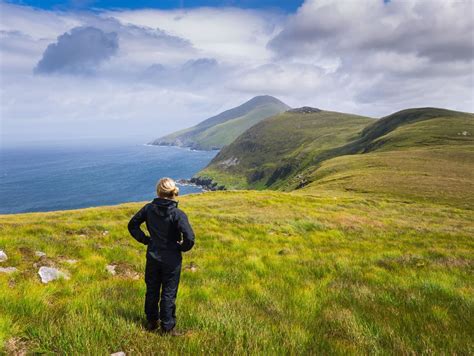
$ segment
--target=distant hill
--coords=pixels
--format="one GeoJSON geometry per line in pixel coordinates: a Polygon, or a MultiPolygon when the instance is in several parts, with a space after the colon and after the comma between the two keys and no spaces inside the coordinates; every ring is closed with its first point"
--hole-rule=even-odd
{"type": "Polygon", "coordinates": [[[474,190],[474,114],[434,108],[421,108],[404,110],[378,120],[351,115],[324,111],[309,111],[303,107],[278,115],[263,121],[245,132],[230,145],[224,148],[196,178],[207,180],[226,188],[242,188],[316,191],[320,189],[327,189],[379,193],[423,199],[433,199],[468,205],[474,202],[465,192],[474,190]]]}
{"type": "Polygon", "coordinates": [[[150,144],[159,145],[168,145],[186,147],[203,150],[219,149],[230,143],[242,133],[249,128],[264,119],[290,109],[290,107],[275,97],[265,95],[255,97],[239,106],[223,112],[217,115],[207,119],[192,127],[165,136],[155,140],[150,144]]]}

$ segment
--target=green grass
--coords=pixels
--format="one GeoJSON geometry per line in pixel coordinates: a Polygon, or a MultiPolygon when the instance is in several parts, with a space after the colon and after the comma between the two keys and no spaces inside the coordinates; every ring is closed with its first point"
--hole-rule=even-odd
{"type": "Polygon", "coordinates": [[[306,179],[312,182],[302,189],[305,192],[324,189],[353,191],[363,193],[374,193],[384,196],[389,196],[422,201],[442,202],[450,205],[467,208],[474,206],[474,196],[468,192],[474,191],[474,146],[469,149],[461,150],[450,148],[417,149],[381,152],[377,152],[361,155],[339,157],[326,161],[306,179]]]}
{"type": "Polygon", "coordinates": [[[127,220],[143,204],[139,203],[71,211],[0,216],[0,246],[11,258],[0,266],[16,266],[20,271],[12,275],[0,274],[0,343],[6,353],[22,350],[32,352],[105,355],[122,350],[129,354],[393,354],[424,353],[447,354],[473,354],[474,288],[473,284],[474,252],[474,214],[472,206],[463,208],[437,203],[339,191],[315,190],[290,193],[267,191],[213,192],[182,197],[179,204],[188,214],[197,236],[195,249],[184,255],[183,266],[194,264],[198,270],[183,269],[177,304],[178,326],[189,331],[187,335],[177,339],[146,332],[142,327],[144,280],[130,278],[134,271],[144,276],[144,247],[135,242],[126,231],[127,220]],[[44,285],[40,283],[34,263],[54,265],[69,273],[71,278],[44,285]],[[108,275],[104,266],[112,263],[120,266],[118,276],[108,275]],[[34,253],[38,249],[48,255],[42,262],[34,253]],[[77,264],[67,264],[66,259],[77,259],[77,264]]]}

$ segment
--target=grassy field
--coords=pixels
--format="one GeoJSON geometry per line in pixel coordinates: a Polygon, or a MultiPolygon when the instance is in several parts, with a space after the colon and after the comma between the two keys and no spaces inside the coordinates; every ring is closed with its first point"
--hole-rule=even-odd
{"type": "Polygon", "coordinates": [[[19,271],[9,275],[0,273],[0,344],[6,354],[29,352],[104,355],[119,351],[129,354],[368,354],[474,354],[474,283],[474,212],[472,208],[405,198],[313,188],[291,193],[268,191],[234,191],[212,192],[180,198],[180,205],[188,214],[197,236],[196,247],[184,256],[182,277],[177,302],[178,326],[188,334],[179,338],[165,337],[145,331],[142,325],[145,286],[142,280],[144,267],[144,246],[138,244],[127,234],[126,223],[142,203],[59,212],[6,215],[0,216],[0,248],[10,256],[0,267],[15,266],[19,271]],[[70,275],[70,280],[59,280],[43,286],[36,273],[40,265],[56,266],[70,275]],[[117,275],[111,275],[105,270],[108,264],[117,265],[117,275]],[[37,257],[34,251],[43,251],[47,256],[37,257]]]}

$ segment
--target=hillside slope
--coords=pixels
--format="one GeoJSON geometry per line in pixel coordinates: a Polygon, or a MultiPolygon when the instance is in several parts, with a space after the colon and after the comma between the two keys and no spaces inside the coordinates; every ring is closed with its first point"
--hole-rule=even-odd
{"type": "Polygon", "coordinates": [[[289,109],[287,105],[274,97],[265,95],[267,96],[258,96],[237,107],[223,112],[201,122],[195,126],[176,132],[154,140],[151,144],[158,145],[169,145],[187,147],[203,150],[219,149],[230,143],[243,132],[255,124],[264,119],[289,109]]]}
{"type": "Polygon", "coordinates": [[[442,201],[453,205],[474,208],[474,197],[467,192],[474,191],[474,115],[466,113],[437,109],[425,108],[402,111],[381,119],[364,130],[361,139],[345,147],[346,153],[362,152],[362,154],[341,155],[324,162],[315,169],[310,169],[302,173],[307,185],[303,190],[310,191],[316,189],[330,189],[387,194],[407,198],[442,201]]]}
{"type": "Polygon", "coordinates": [[[313,108],[303,108],[289,111],[264,120],[243,133],[231,144],[223,148],[210,163],[206,168],[196,175],[202,179],[210,178],[214,181],[228,188],[278,188],[285,184],[288,179],[324,157],[328,152],[357,138],[362,130],[375,119],[337,112],[323,111],[313,108]]]}
{"type": "Polygon", "coordinates": [[[319,354],[330,355],[363,354],[472,354],[474,349],[472,321],[474,313],[472,277],[474,266],[473,241],[473,210],[463,210],[439,204],[401,201],[351,193],[310,195],[269,191],[223,191],[180,197],[180,207],[186,211],[196,233],[196,247],[183,256],[183,268],[177,301],[178,328],[187,334],[178,339],[144,331],[143,319],[145,247],[132,239],[127,232],[127,221],[144,203],[68,211],[0,216],[0,247],[9,257],[0,267],[14,267],[18,270],[12,274],[0,273],[0,354],[15,355],[25,354],[106,355],[120,351],[130,355],[152,355],[158,352],[169,355],[319,354]],[[54,281],[44,286],[37,275],[39,266],[53,266],[68,274],[71,279],[54,281]],[[107,266],[115,266],[116,275],[107,272],[107,266]]]}
{"type": "Polygon", "coordinates": [[[252,179],[253,172],[260,172],[268,167],[274,173],[261,176],[265,182],[261,187],[289,190],[304,188],[310,190],[319,188],[384,193],[401,196],[409,195],[423,199],[439,198],[452,203],[472,206],[474,199],[464,192],[474,190],[474,114],[431,108],[420,108],[400,111],[376,121],[362,121],[355,125],[347,116],[341,116],[342,121],[322,120],[326,112],[311,114],[284,114],[266,120],[247,131],[232,144],[222,150],[198,176],[210,179],[229,188],[260,187],[252,179]],[[300,119],[312,124],[301,126],[300,119]],[[309,132],[299,135],[301,127],[309,132]],[[301,145],[292,144],[292,137],[301,145]],[[305,135],[311,139],[306,141],[301,137],[305,135]],[[279,153],[275,145],[283,149],[279,153]],[[341,129],[346,135],[339,136],[341,129]]]}

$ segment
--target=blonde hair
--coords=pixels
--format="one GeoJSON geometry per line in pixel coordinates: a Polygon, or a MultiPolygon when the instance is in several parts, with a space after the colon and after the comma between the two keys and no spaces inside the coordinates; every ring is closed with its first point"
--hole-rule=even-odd
{"type": "Polygon", "coordinates": [[[172,179],[167,177],[163,177],[165,178],[160,179],[156,186],[157,194],[160,198],[173,199],[179,194],[179,189],[176,185],[175,181],[172,179]]]}

